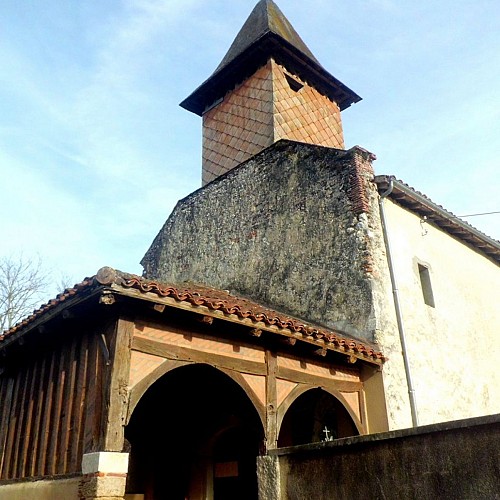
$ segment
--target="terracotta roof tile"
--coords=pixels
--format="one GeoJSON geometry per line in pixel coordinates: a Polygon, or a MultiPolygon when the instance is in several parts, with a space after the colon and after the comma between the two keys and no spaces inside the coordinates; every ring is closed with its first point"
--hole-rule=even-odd
{"type": "Polygon", "coordinates": [[[187,284],[182,285],[168,284],[150,280],[134,275],[121,272],[108,267],[100,268],[96,275],[85,279],[80,283],[58,295],[57,297],[33,312],[33,314],[0,335],[0,349],[5,340],[16,333],[21,334],[25,331],[38,319],[43,319],[43,316],[72,297],[100,288],[104,289],[112,287],[114,292],[119,293],[131,289],[144,293],[151,293],[163,298],[168,296],[176,301],[197,306],[204,306],[210,311],[219,311],[226,315],[233,315],[240,319],[249,319],[253,322],[263,324],[267,327],[273,327],[277,333],[286,331],[299,336],[306,340],[318,342],[325,348],[339,352],[374,363],[380,364],[386,361],[385,356],[373,346],[366,342],[358,340],[336,331],[330,330],[310,324],[276,311],[245,298],[233,296],[228,292],[201,285],[187,284]]]}

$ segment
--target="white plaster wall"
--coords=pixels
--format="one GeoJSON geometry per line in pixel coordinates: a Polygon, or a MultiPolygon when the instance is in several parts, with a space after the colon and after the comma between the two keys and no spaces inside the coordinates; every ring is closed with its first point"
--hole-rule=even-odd
{"type": "MultiPolygon", "coordinates": [[[[385,200],[385,209],[401,303],[411,370],[416,393],[419,421],[420,425],[496,413],[500,413],[500,372],[497,363],[500,358],[500,267],[468,246],[428,223],[424,224],[425,236],[418,217],[389,200],[385,200]],[[424,303],[418,269],[419,263],[429,267],[435,303],[434,308],[424,303]]],[[[405,376],[393,309],[393,302],[388,273],[379,267],[376,313],[379,317],[377,339],[384,353],[390,358],[384,368],[384,381],[390,424],[393,429],[411,425],[405,376]]],[[[385,253],[384,248],[378,256],[377,264],[382,266],[385,253]]]]}
{"type": "Polygon", "coordinates": [[[374,189],[373,195],[372,224],[371,238],[372,242],[373,269],[372,278],[372,296],[375,324],[374,339],[379,345],[388,360],[384,365],[382,371],[382,377],[389,430],[411,427],[412,423],[407,386],[393,299],[390,277],[381,222],[379,217],[378,194],[374,189]]]}

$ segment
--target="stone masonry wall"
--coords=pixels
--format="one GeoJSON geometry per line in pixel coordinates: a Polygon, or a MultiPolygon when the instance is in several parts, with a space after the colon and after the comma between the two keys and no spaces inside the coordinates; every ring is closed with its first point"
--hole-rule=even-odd
{"type": "Polygon", "coordinates": [[[232,171],[179,202],[142,261],[145,277],[176,283],[186,281],[199,282],[245,296],[289,314],[370,340],[375,328],[372,297],[373,265],[371,260],[373,232],[377,230],[378,212],[375,187],[370,181],[372,177],[371,155],[359,148],[345,151],[285,141],[280,141],[232,171]]]}
{"type": "Polygon", "coordinates": [[[500,415],[492,416],[366,436],[362,436],[271,451],[271,456],[258,458],[263,463],[259,468],[259,483],[262,500],[284,500],[353,498],[374,500],[425,499],[498,499],[500,488],[500,460],[498,452],[500,444],[500,415]],[[281,477],[277,487],[270,488],[276,484],[275,476],[281,477]]]}

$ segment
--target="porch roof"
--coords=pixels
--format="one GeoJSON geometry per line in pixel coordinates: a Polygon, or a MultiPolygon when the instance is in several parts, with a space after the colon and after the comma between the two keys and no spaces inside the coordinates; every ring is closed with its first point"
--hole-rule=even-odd
{"type": "Polygon", "coordinates": [[[126,273],[104,266],[93,276],[85,279],[42,306],[18,324],[0,334],[0,350],[41,325],[56,314],[62,313],[76,299],[101,293],[103,298],[111,293],[164,304],[168,307],[186,309],[195,313],[227,321],[239,323],[254,329],[258,336],[260,331],[267,331],[301,342],[317,345],[320,351],[334,351],[348,356],[350,362],[354,362],[358,359],[379,365],[385,362],[386,358],[375,345],[363,340],[356,339],[341,332],[314,325],[282,313],[275,311],[248,299],[231,295],[229,291],[212,288],[204,285],[187,283],[179,284],[169,284],[146,279],[136,275],[126,273]]]}

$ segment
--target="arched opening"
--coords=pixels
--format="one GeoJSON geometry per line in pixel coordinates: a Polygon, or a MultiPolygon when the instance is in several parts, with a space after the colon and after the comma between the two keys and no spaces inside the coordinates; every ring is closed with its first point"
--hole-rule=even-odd
{"type": "Polygon", "coordinates": [[[174,500],[218,499],[257,499],[256,459],[264,436],[260,417],[244,390],[231,378],[213,367],[199,364],[177,368],[164,375],[148,389],[138,403],[125,430],[125,436],[130,445],[130,463],[127,484],[127,493],[143,494],[145,500],[168,498],[174,500]]]}
{"type": "Polygon", "coordinates": [[[359,434],[355,424],[345,407],[338,399],[323,389],[310,389],[298,397],[290,406],[283,419],[280,429],[278,441],[278,447],[284,447],[316,442],[326,441],[359,434]]]}

